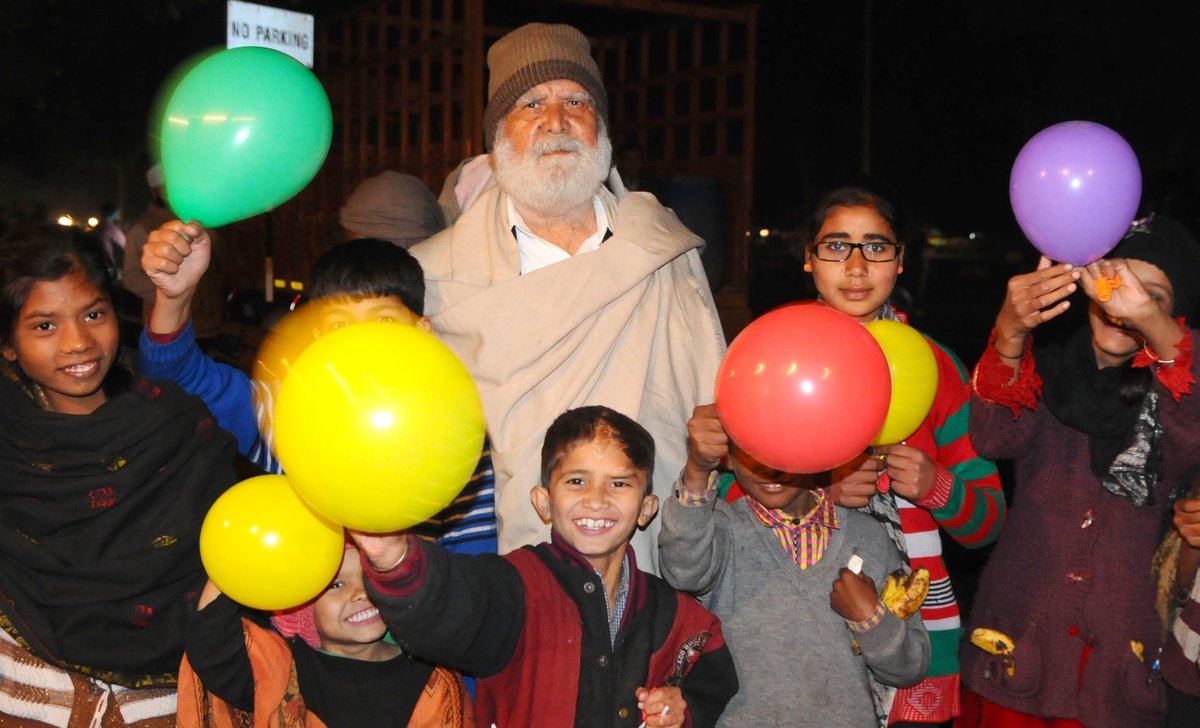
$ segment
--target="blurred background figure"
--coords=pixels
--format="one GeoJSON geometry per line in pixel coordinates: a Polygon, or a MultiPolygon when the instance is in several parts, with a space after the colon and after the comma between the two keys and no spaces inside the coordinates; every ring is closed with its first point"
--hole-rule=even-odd
{"type": "Polygon", "coordinates": [[[113,264],[119,278],[121,274],[126,241],[124,232],[119,223],[121,211],[117,205],[111,202],[106,202],[101,205],[99,215],[100,221],[95,231],[105,250],[113,264]]]}
{"type": "Polygon", "coordinates": [[[406,249],[445,228],[445,216],[434,195],[422,181],[414,176],[389,170],[364,181],[353,191],[340,211],[339,218],[346,239],[380,238],[406,249]]]}
{"type": "Polygon", "coordinates": [[[627,142],[616,152],[615,163],[623,184],[628,191],[642,191],[649,192],[658,196],[661,190],[659,178],[647,170],[644,165],[644,152],[641,146],[635,142],[627,142]]]}
{"type": "Polygon", "coordinates": [[[156,164],[147,170],[146,178],[150,193],[150,201],[146,208],[135,218],[125,236],[125,256],[122,268],[122,284],[127,291],[137,296],[142,302],[142,315],[143,320],[147,317],[155,299],[156,288],[142,269],[141,262],[142,252],[148,237],[149,233],[174,217],[167,206],[165,184],[162,168],[156,164]]]}

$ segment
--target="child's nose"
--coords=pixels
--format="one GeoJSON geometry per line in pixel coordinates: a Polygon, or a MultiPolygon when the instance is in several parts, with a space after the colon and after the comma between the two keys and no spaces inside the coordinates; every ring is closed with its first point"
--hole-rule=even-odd
{"type": "Polygon", "coordinates": [[[73,353],[86,351],[92,347],[94,339],[89,331],[84,327],[80,325],[68,325],[64,331],[63,342],[63,348],[66,352],[73,353]]]}
{"type": "Polygon", "coordinates": [[[593,508],[603,508],[606,504],[606,497],[607,493],[606,488],[602,487],[593,487],[586,490],[583,497],[583,503],[586,507],[593,508]]]}
{"type": "Polygon", "coordinates": [[[845,263],[847,273],[851,275],[864,275],[868,269],[868,264],[860,248],[854,248],[851,252],[845,263]]]}

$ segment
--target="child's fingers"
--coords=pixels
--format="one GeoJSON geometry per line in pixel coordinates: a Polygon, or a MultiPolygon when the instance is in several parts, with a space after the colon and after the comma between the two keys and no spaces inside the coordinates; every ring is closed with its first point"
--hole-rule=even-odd
{"type": "Polygon", "coordinates": [[[1174,507],[1177,513],[1200,513],[1200,498],[1185,498],[1176,502],[1174,507]]]}

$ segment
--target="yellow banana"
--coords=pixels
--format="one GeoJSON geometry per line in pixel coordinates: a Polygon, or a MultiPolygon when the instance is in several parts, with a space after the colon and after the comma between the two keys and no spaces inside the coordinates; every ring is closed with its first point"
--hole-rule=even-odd
{"type": "Polygon", "coordinates": [[[926,599],[930,585],[930,573],[925,567],[918,567],[915,571],[907,575],[894,573],[890,575],[885,583],[882,598],[884,604],[893,614],[902,619],[907,619],[917,612],[926,599]]]}
{"type": "Polygon", "coordinates": [[[1144,651],[1144,647],[1143,643],[1137,640],[1130,640],[1130,645],[1131,649],[1140,662],[1145,662],[1144,651]]]}
{"type": "Polygon", "coordinates": [[[902,570],[889,574],[886,580],[881,595],[881,599],[886,606],[896,602],[903,597],[906,587],[906,577],[902,570]]]}
{"type": "Polygon", "coordinates": [[[991,654],[1001,656],[1007,673],[1010,677],[1015,675],[1015,663],[1012,658],[1015,643],[1008,635],[998,630],[987,628],[974,628],[969,637],[969,641],[974,645],[991,654]]]}

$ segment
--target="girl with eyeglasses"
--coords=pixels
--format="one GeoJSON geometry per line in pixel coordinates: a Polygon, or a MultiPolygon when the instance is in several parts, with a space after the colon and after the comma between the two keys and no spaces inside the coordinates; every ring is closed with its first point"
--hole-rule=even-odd
{"type": "Polygon", "coordinates": [[[1200,301],[1200,245],[1180,223],[1161,215],[1137,222],[1107,258],[1080,268],[1042,258],[1036,270],[1011,278],[987,348],[974,371],[970,429],[981,452],[1015,463],[1015,499],[1011,517],[983,572],[967,627],[1000,631],[1006,646],[998,653],[965,643],[961,651],[965,687],[962,726],[1087,726],[1091,728],[1150,728],[1163,725],[1169,702],[1164,680],[1180,691],[1169,725],[1200,725],[1196,698],[1188,702],[1181,692],[1200,695],[1200,673],[1195,660],[1200,647],[1200,607],[1191,588],[1196,562],[1200,502],[1193,496],[1170,506],[1178,492],[1185,492],[1200,465],[1200,400],[1195,395],[1194,331],[1185,322],[1200,301]],[[1157,589],[1150,570],[1163,532],[1184,536],[1166,566],[1177,571],[1157,589]],[[1066,336],[1050,337],[1040,326],[1077,306],[1087,317],[1066,336]]]}
{"type": "MultiPolygon", "coordinates": [[[[1006,501],[995,466],[978,455],[966,430],[971,397],[966,369],[952,352],[928,338],[938,366],[938,388],[931,410],[917,432],[903,442],[875,447],[834,472],[831,487],[836,502],[846,507],[862,507],[883,521],[914,569],[923,566],[931,573],[932,584],[921,614],[930,635],[932,654],[928,677],[915,687],[880,693],[890,726],[948,724],[960,711],[960,683],[957,650],[962,634],[958,606],[943,559],[939,527],[966,548],[978,548],[994,542],[1006,518],[1006,501]]],[[[864,324],[880,318],[908,322],[890,300],[903,267],[904,241],[895,206],[880,194],[858,188],[840,188],[827,193],[816,205],[811,215],[804,270],[811,273],[821,300],[864,324]]]]}

